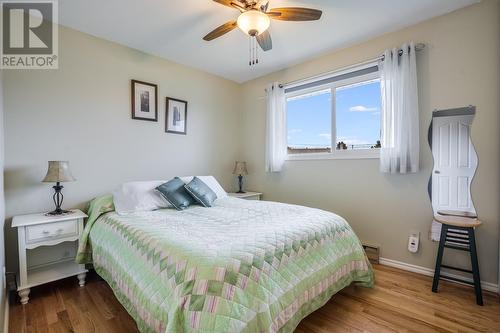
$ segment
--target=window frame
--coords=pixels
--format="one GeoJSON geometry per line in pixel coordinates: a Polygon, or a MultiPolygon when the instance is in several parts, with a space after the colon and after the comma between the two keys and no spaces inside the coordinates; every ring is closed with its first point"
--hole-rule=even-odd
{"type": "MultiPolygon", "coordinates": [[[[380,148],[363,149],[355,150],[337,150],[336,147],[337,142],[336,113],[336,89],[347,86],[372,81],[380,80],[380,72],[375,72],[367,74],[361,75],[317,86],[291,92],[285,94],[285,114],[288,118],[288,99],[329,89],[331,97],[331,153],[304,153],[290,154],[286,152],[285,160],[289,161],[306,160],[346,159],[376,159],[380,158],[380,148]]],[[[287,134],[288,132],[288,125],[287,127],[287,134]]]]}

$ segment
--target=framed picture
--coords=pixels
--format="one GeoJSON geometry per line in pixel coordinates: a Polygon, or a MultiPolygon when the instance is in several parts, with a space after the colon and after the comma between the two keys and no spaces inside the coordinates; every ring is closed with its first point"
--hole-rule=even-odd
{"type": "Polygon", "coordinates": [[[166,100],[166,127],[165,132],[170,133],[181,134],[186,135],[187,109],[187,102],[185,101],[167,97],[166,100]]]}
{"type": "Polygon", "coordinates": [[[158,121],[157,94],[158,86],[150,83],[134,80],[131,81],[132,111],[132,119],[144,120],[151,121],[158,121]]]}

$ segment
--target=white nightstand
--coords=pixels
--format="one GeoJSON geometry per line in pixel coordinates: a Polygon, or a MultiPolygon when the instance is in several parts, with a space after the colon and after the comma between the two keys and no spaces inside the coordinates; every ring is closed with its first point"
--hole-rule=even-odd
{"type": "Polygon", "coordinates": [[[28,304],[30,288],[42,284],[72,276],[77,275],[81,288],[85,285],[86,270],[84,265],[76,264],[74,255],[78,246],[79,239],[83,231],[83,220],[88,216],[79,210],[74,210],[72,214],[56,216],[47,216],[43,213],[15,216],[12,221],[12,227],[18,227],[19,268],[18,285],[18,292],[22,304],[28,304]],[[74,251],[68,251],[68,243],[74,251]],[[52,249],[50,260],[48,255],[52,249]]]}
{"type": "Polygon", "coordinates": [[[261,198],[263,194],[259,192],[254,192],[248,191],[245,193],[228,193],[228,195],[232,197],[244,199],[249,200],[261,200],[261,198]]]}

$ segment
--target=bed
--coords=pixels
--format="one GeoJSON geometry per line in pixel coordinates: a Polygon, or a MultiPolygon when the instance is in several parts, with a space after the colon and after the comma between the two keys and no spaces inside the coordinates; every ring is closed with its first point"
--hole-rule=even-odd
{"type": "Polygon", "coordinates": [[[95,270],[112,288],[116,296],[137,323],[140,332],[292,332],[303,318],[323,305],[337,292],[354,282],[366,287],[373,286],[373,272],[358,239],[347,222],[339,216],[322,210],[293,205],[262,201],[250,201],[229,197],[218,199],[212,208],[193,206],[183,211],[164,209],[122,216],[114,212],[112,197],[108,195],[93,200],[90,206],[88,219],[77,257],[79,263],[93,263],[95,270]]]}

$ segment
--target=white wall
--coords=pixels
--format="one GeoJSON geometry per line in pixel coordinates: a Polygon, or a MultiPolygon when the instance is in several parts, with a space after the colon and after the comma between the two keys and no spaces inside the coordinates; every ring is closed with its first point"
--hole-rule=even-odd
{"type": "MultiPolygon", "coordinates": [[[[432,156],[427,141],[427,133],[433,110],[472,105],[478,106],[472,129],[472,138],[479,156],[479,166],[473,183],[472,196],[480,218],[485,222],[477,231],[479,257],[482,279],[497,284],[498,244],[500,220],[500,184],[499,180],[500,160],[500,25],[499,21],[500,1],[486,0],[478,4],[351,47],[324,55],[316,59],[244,84],[245,94],[243,124],[244,156],[252,173],[248,178],[248,187],[265,193],[265,199],[308,205],[339,213],[346,218],[363,241],[380,245],[383,257],[433,269],[437,246],[427,238],[433,215],[427,191],[427,186],[432,168],[432,156]],[[409,40],[426,43],[426,49],[418,54],[421,145],[421,171],[417,174],[403,176],[380,174],[378,160],[336,160],[290,161],[285,164],[285,170],[279,174],[264,173],[265,147],[265,110],[264,89],[266,84],[275,81],[284,83],[320,74],[377,57],[385,49],[395,47],[409,40]],[[422,240],[420,251],[416,255],[407,252],[407,238],[411,230],[420,231],[422,240]]],[[[468,257],[450,252],[445,255],[446,261],[465,266],[469,265],[468,257]]]]}
{"type": "MultiPolygon", "coordinates": [[[[177,175],[214,174],[227,189],[233,185],[232,168],[238,152],[238,111],[240,86],[236,83],[73,30],[60,27],[60,68],[56,70],[11,70],[5,72],[5,128],[6,140],[5,189],[8,224],[13,215],[52,210],[52,184],[40,183],[47,170],[47,160],[68,160],[76,182],[64,184],[64,207],[82,207],[95,196],[109,192],[121,182],[136,180],[167,179],[177,175]],[[159,84],[159,122],[131,120],[130,83],[131,78],[159,84]],[[165,133],[165,96],[188,101],[187,136],[165,133]]],[[[17,268],[17,238],[14,230],[7,226],[7,263],[10,270],[17,268]]]]}

